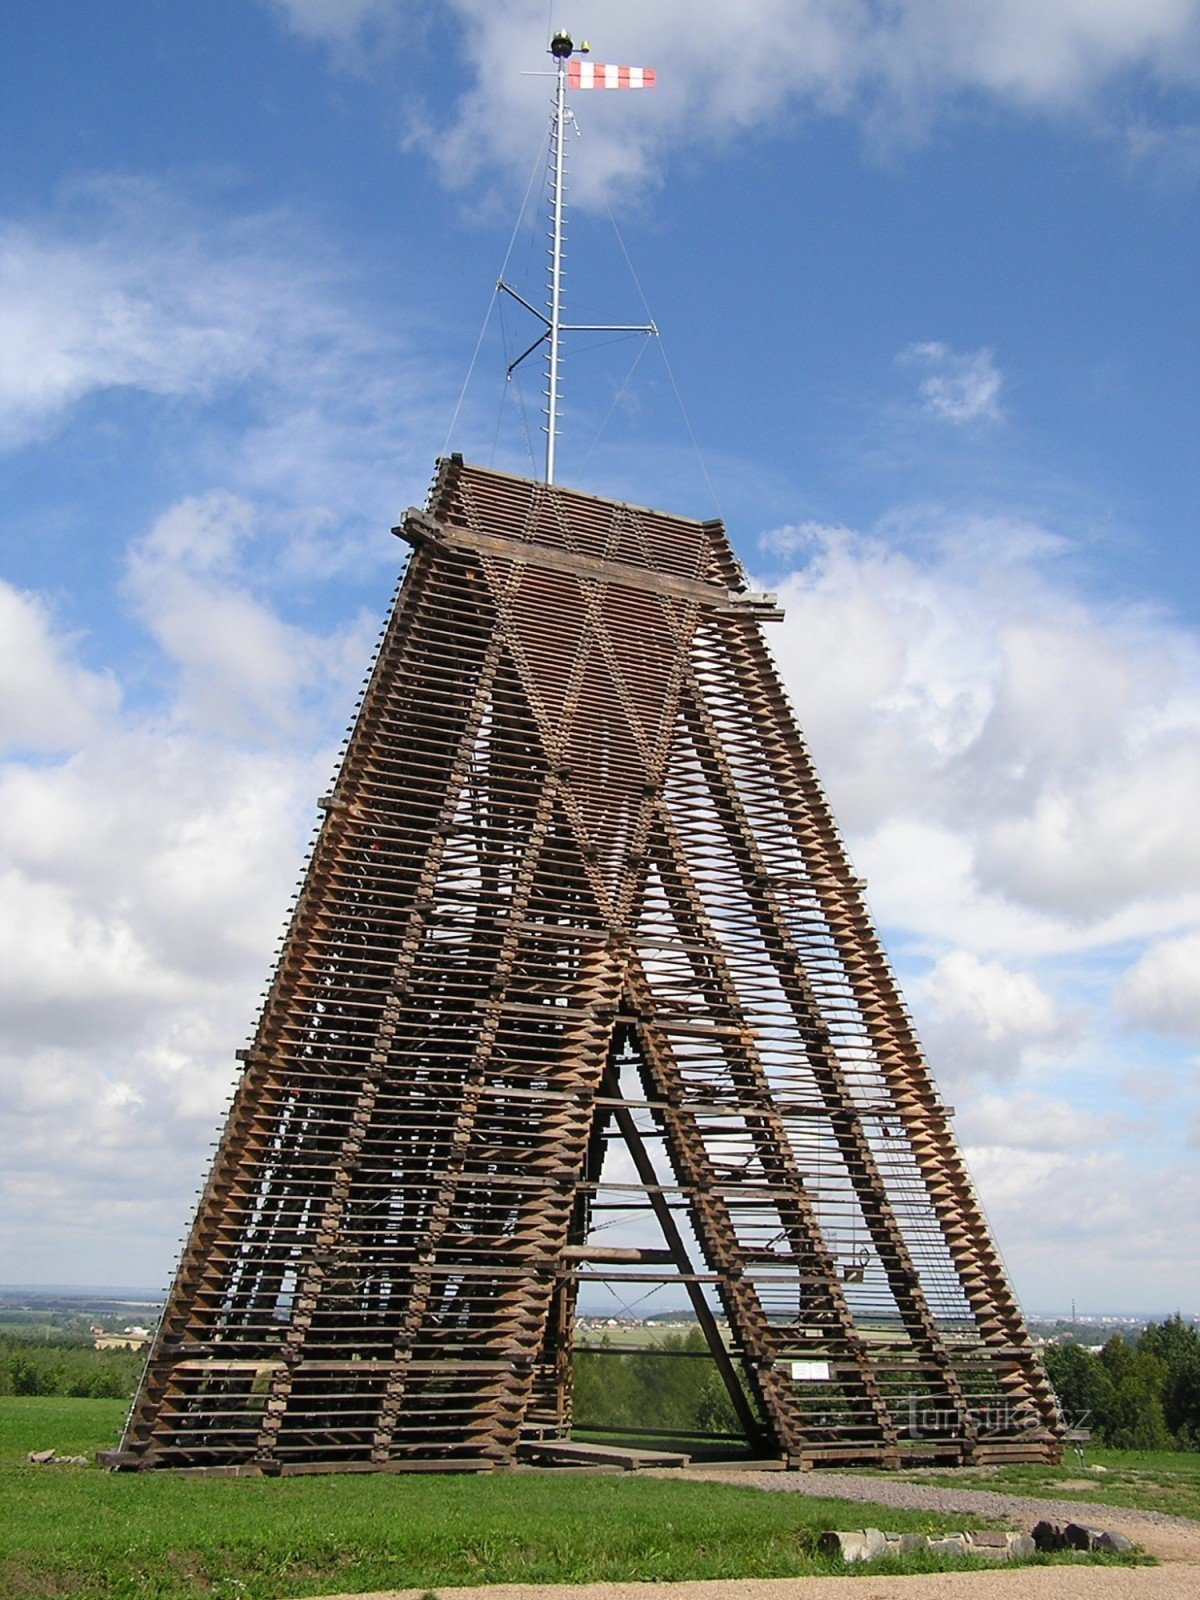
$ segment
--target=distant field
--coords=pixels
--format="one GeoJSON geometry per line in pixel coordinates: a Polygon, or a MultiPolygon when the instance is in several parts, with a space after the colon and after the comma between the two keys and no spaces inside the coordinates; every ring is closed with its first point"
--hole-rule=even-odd
{"type": "Polygon", "coordinates": [[[639,1348],[648,1348],[661,1343],[664,1336],[686,1334],[694,1330],[698,1331],[698,1325],[694,1322],[652,1324],[623,1328],[576,1328],[574,1338],[577,1346],[594,1346],[608,1342],[616,1346],[627,1346],[639,1348]]]}
{"type": "MultiPolygon", "coordinates": [[[[831,1568],[810,1553],[818,1530],[869,1523],[924,1532],[978,1524],[979,1519],[908,1513],[720,1485],[623,1476],[364,1476],[234,1480],[109,1474],[96,1468],[27,1466],[25,1452],[40,1448],[87,1455],[116,1441],[125,1408],[117,1401],[21,1397],[0,1404],[0,1594],[11,1600],[274,1600],[326,1593],[494,1582],[565,1582],[792,1576],[831,1568]]],[[[930,1570],[945,1562],[911,1557],[904,1570],[930,1570]]]]}

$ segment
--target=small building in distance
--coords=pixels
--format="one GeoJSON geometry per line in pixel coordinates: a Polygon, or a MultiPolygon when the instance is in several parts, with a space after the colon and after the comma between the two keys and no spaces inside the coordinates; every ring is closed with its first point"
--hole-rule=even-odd
{"type": "Polygon", "coordinates": [[[150,1336],[149,1331],[143,1327],[129,1326],[120,1332],[109,1334],[93,1328],[93,1346],[96,1350],[117,1349],[138,1350],[148,1343],[150,1336]]]}

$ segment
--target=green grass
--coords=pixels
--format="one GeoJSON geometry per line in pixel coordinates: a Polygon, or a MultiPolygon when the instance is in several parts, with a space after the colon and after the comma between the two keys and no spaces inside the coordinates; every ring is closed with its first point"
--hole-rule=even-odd
{"type": "Polygon", "coordinates": [[[1083,1467],[1071,1451],[1063,1466],[1024,1465],[936,1472],[923,1469],[916,1475],[921,1482],[979,1488],[1048,1498],[1104,1504],[1116,1508],[1157,1511],[1200,1520],[1200,1452],[1124,1451],[1087,1447],[1083,1467]],[[1105,1473],[1091,1473],[1093,1466],[1105,1466],[1105,1473]]]}
{"type": "MultiPolygon", "coordinates": [[[[0,1594],[10,1600],[269,1600],[326,1593],[506,1582],[570,1582],[782,1577],[832,1569],[810,1553],[816,1532],[826,1528],[873,1525],[930,1532],[979,1524],[980,1519],[895,1511],[721,1485],[624,1476],[524,1475],[335,1476],[282,1479],[226,1479],[107,1473],[97,1468],[37,1467],[25,1463],[27,1450],[53,1447],[61,1454],[88,1454],[114,1443],[122,1422],[122,1403],[104,1400],[25,1398],[0,1402],[0,1594]]],[[[928,1570],[953,1563],[914,1556],[903,1570],[928,1570]]]]}

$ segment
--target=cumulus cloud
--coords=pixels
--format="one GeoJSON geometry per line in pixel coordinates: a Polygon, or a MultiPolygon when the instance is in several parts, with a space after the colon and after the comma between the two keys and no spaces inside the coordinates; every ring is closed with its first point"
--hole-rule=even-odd
{"type": "MultiPolygon", "coordinates": [[[[1129,960],[1134,914],[1154,943],[1120,989],[1127,1017],[1141,1027],[1186,1021],[1190,943],[1177,922],[1197,888],[1181,846],[1174,883],[1166,885],[1152,852],[1112,868],[1112,831],[1090,796],[1129,793],[1153,830],[1186,827],[1169,784],[1156,812],[1155,786],[1200,722],[1200,682],[1194,641],[1158,616],[1088,603],[1069,583],[1061,539],[1024,522],[923,523],[919,536],[896,519],[875,536],[810,523],[767,540],[776,560],[802,563],[780,583],[790,612],[775,638],[801,716],[882,918],[924,973],[909,990],[936,1072],[955,1102],[981,1190],[1023,1283],[1055,1299],[1064,1281],[1045,1270],[1046,1250],[1063,1247],[1060,1197],[1087,1195],[1087,1215],[1066,1248],[1096,1264],[1071,1285],[1081,1298],[1135,1267],[1134,1238],[1147,1224],[1143,1178],[1116,1144],[1119,1124],[1068,1095],[1082,1038],[1103,1022],[1056,988],[1056,967],[1037,960],[1118,949],[1106,986],[1129,960]],[[1035,882],[1000,849],[1018,822],[1036,836],[1047,794],[1076,797],[1075,846],[1100,888],[1083,899],[1053,861],[1035,882]],[[1055,1206],[1055,1226],[1031,1211],[1055,1206]]],[[[60,704],[78,679],[92,702],[77,724],[64,711],[49,761],[14,748],[0,770],[0,867],[7,918],[0,936],[0,1003],[10,1019],[0,1093],[8,1259],[36,1278],[36,1251],[53,1248],[63,1276],[139,1277],[121,1254],[166,1265],[165,1219],[180,1227],[231,1072],[231,1045],[244,1037],[330,759],[328,724],[350,701],[369,648],[357,623],[323,632],[284,618],[270,581],[280,532],[258,502],[217,490],[176,503],[128,545],[124,595],[153,649],[164,700],[151,711],[77,664],[78,646],[41,601],[9,596],[33,643],[31,689],[60,704]]],[[[1166,1229],[1155,1224],[1139,1280],[1165,1284],[1171,1263],[1166,1229]]],[[[1187,1198],[1188,1176],[1158,1171],[1158,1192],[1187,1198]]],[[[1144,1117],[1175,1116],[1174,1107],[1145,1107],[1144,1117]]]]}
{"type": "MultiPolygon", "coordinates": [[[[877,146],[913,139],[944,110],[975,97],[1040,115],[1097,114],[1133,74],[1167,88],[1200,80],[1200,9],[1195,0],[1151,0],[1133,7],[1089,0],[1034,7],[1022,0],[904,0],[885,6],[871,0],[748,0],[734,9],[715,0],[659,0],[652,8],[627,0],[579,0],[569,20],[578,37],[589,37],[599,57],[657,66],[660,86],[631,109],[617,95],[588,97],[586,147],[576,165],[578,198],[657,177],[671,151],[777,124],[790,114],[856,117],[877,146]]],[[[298,34],[330,45],[342,62],[394,59],[419,93],[423,56],[411,46],[415,34],[436,25],[453,30],[455,56],[464,62],[469,81],[448,127],[414,123],[414,133],[437,157],[448,182],[461,184],[492,164],[528,166],[530,137],[546,108],[545,85],[520,74],[537,65],[546,42],[546,8],[539,0],[497,6],[489,0],[457,0],[443,8],[394,0],[268,0],[298,34]]]]}
{"type": "MultiPolygon", "coordinates": [[[[111,634],[130,616],[142,626],[120,671],[89,666],[99,646],[64,623],[49,599],[0,582],[0,1120],[0,1249],[9,1277],[134,1280],[164,1271],[194,1183],[262,983],[341,727],[369,655],[374,619],[344,613],[333,625],[302,625],[285,614],[296,578],[334,567],[361,510],[374,506],[372,564],[398,555],[380,530],[411,495],[397,434],[432,386],[382,328],[369,329],[347,309],[344,276],[320,245],[284,216],[230,216],[154,184],[121,179],[76,186],[50,216],[0,227],[0,449],[48,443],[88,399],[101,405],[115,452],[114,401],[125,390],[167,401],[191,421],[186,454],[173,454],[172,474],[206,481],[215,469],[235,488],[205,489],[170,508],[128,546],[123,596],[99,597],[111,634]]],[[[89,528],[112,542],[122,530],[89,528]]]]}
{"type": "Polygon", "coordinates": [[[56,630],[48,605],[37,595],[23,593],[0,579],[0,746],[14,745],[47,751],[68,748],[116,708],[121,692],[112,674],[90,671],[76,660],[76,641],[56,630]]]}
{"type": "Polygon", "coordinates": [[[402,8],[387,0],[269,0],[273,7],[285,17],[290,27],[300,34],[318,40],[342,44],[361,39],[363,35],[382,25],[390,18],[399,19],[402,8]]]}
{"type": "Polygon", "coordinates": [[[340,70],[365,78],[376,75],[381,67],[398,58],[413,55],[422,38],[438,20],[435,8],[415,0],[263,0],[288,30],[306,42],[326,47],[340,70]]]}
{"type": "MultiPolygon", "coordinates": [[[[918,528],[897,518],[871,536],[816,524],[774,531],[763,553],[795,567],[780,582],[789,618],[774,635],[801,716],[879,913],[918,975],[908,988],[936,1073],[956,1104],[981,1189],[1025,1284],[1045,1282],[1044,1253],[1064,1232],[1029,1213],[1068,1194],[1089,1196],[1087,1223],[1067,1245],[1094,1260],[1096,1293],[1107,1300],[1101,1272],[1133,1271],[1145,1181],[1118,1147],[1117,1121],[1073,1102],[1082,1041],[1103,1026],[1104,989],[1134,962],[1117,996],[1130,1023],[1178,1032],[1195,1025],[1195,936],[1200,893],[1177,762],[1191,750],[1200,717],[1200,676],[1194,639],[1156,615],[1092,603],[1070,585],[1063,540],[1031,523],[928,518],[918,528]],[[1091,1015],[1057,985],[1058,959],[1089,953],[1106,962],[1091,1015]],[[1113,807],[1152,844],[1117,853],[1113,807]],[[1072,804],[1070,829],[1046,821],[1060,796],[1072,804]]],[[[6,705],[45,704],[47,747],[30,756],[19,719],[0,776],[0,1002],[7,1019],[0,1126],[8,1258],[36,1277],[36,1251],[53,1247],[63,1275],[128,1277],[119,1248],[166,1265],[165,1217],[179,1226],[232,1070],[231,1046],[245,1035],[330,759],[329,727],[350,702],[370,645],[357,621],[323,631],[282,614],[276,564],[285,524],[247,495],[215,490],[177,502],[128,544],[124,596],[152,651],[163,699],[151,707],[79,664],[80,645],[38,598],[0,590],[28,648],[8,660],[6,705]]],[[[1166,1282],[1171,1252],[1158,1227],[1147,1282],[1166,1282]]],[[[1158,1192],[1187,1196],[1187,1174],[1158,1172],[1158,1192]]],[[[1174,1102],[1140,1115],[1176,1119],[1174,1102]]]]}
{"type": "MultiPolygon", "coordinates": [[[[437,378],[389,331],[355,313],[348,273],[293,217],[231,214],[194,195],[122,178],[76,186],[42,219],[0,223],[0,449],[49,450],[90,401],[104,419],[110,448],[137,450],[153,483],[159,435],[122,436],[122,393],[151,398],[138,418],[171,416],[171,480],[198,485],[137,530],[87,529],[124,548],[123,578],[96,603],[107,608],[103,642],[72,629],[47,598],[0,582],[0,1008],[7,1022],[0,1052],[0,1247],[9,1276],[116,1280],[164,1270],[186,1206],[249,1024],[341,730],[369,656],[377,621],[343,591],[327,614],[302,602],[323,577],[353,563],[360,579],[400,556],[382,531],[421,489],[406,439],[421,438],[437,378]],[[90,665],[102,649],[113,667],[90,665]]],[[[383,605],[389,580],[378,575],[372,598],[383,605]]]]}
{"type": "Polygon", "coordinates": [[[955,941],[984,958],[1079,950],[1180,931],[1200,918],[1200,850],[1191,821],[1200,774],[1200,650],[1192,634],[1135,606],[1091,604],[1070,585],[1062,540],[1022,524],[930,514],[907,524],[894,519],[871,536],[809,528],[806,563],[771,579],[788,614],[774,636],[798,711],[870,885],[872,904],[885,921],[927,937],[937,955],[955,941]]]}
{"type": "Polygon", "coordinates": [[[1066,1014],[1031,973],[1013,970],[998,961],[983,961],[966,950],[955,950],[942,957],[921,983],[911,986],[911,997],[922,1022],[922,1034],[940,1080],[949,1083],[1012,1078],[1027,1064],[1031,1051],[1060,1052],[1074,1043],[1079,1033],[1079,1018],[1066,1014]]]}
{"type": "Polygon", "coordinates": [[[936,417],[957,425],[978,421],[998,422],[1002,415],[999,403],[1002,375],[994,362],[993,353],[987,349],[964,353],[954,351],[942,341],[909,344],[896,358],[901,364],[913,366],[926,374],[917,386],[923,409],[936,417]]]}
{"type": "MultiPolygon", "coordinates": [[[[9,747],[0,770],[0,1002],[10,1020],[0,1061],[0,1152],[7,1185],[0,1213],[10,1271],[36,1277],[45,1259],[65,1276],[124,1276],[121,1251],[166,1265],[165,1219],[180,1224],[260,986],[331,757],[331,742],[369,653],[368,625],[353,616],[319,626],[288,609],[296,578],[335,563],[346,525],[371,499],[390,510],[416,495],[395,487],[405,391],[428,403],[429,385],[383,369],[394,354],[348,313],[325,264],[297,272],[287,230],[260,219],[220,225],[186,205],[157,224],[161,192],[121,184],[96,188],[48,221],[3,229],[4,268],[28,370],[0,370],[0,436],[11,448],[48,438],[88,399],[130,388],[196,409],[234,394],[243,414],[206,458],[221,465],[128,541],[120,600],[140,630],[137,672],[101,672],[47,599],[0,585],[0,725],[9,747]]],[[[1106,1120],[1060,1109],[1067,1090],[1043,1081],[1085,1026],[1046,955],[1105,959],[1096,1009],[1122,964],[1134,964],[1118,995],[1130,1023],[1182,1032],[1194,1015],[1184,972],[1200,918],[1200,862],[1190,823],[1200,745],[1200,666],[1194,637],[1134,606],[1097,606],[1069,582],[1069,547],[1053,530],[1014,518],[908,514],[865,533],[813,523],[772,531],[762,553],[786,568],[777,584],[790,614],[773,638],[876,909],[919,974],[913,998],[937,1068],[952,1082],[987,1200],[1032,1262],[1041,1238],[1024,1213],[1078,1184],[1104,1189],[1086,1243],[1099,1254],[1108,1225],[1120,1260],[1141,1225],[1136,1172],[1111,1148],[1106,1120]]],[[[316,0],[291,12],[315,36],[324,32],[323,7],[316,0]]],[[[628,152],[599,125],[616,170],[628,152]]],[[[832,53],[843,13],[829,11],[825,28],[832,53]]],[[[341,7],[344,37],[362,42],[350,10],[341,7]]],[[[502,7],[479,30],[506,26],[502,7]]]]}
{"type": "Polygon", "coordinates": [[[957,1122],[958,1136],[972,1147],[1066,1154],[1110,1145],[1117,1130],[1116,1118],[1084,1109],[1062,1097],[1043,1094],[1027,1088],[1019,1088],[1007,1094],[989,1093],[976,1096],[960,1110],[957,1122]]]}
{"type": "Polygon", "coordinates": [[[1153,944],[1128,971],[1117,990],[1116,1000],[1119,1009],[1130,1024],[1200,1043],[1200,934],[1199,930],[1176,938],[1161,940],[1153,944]]]}
{"type": "Polygon", "coordinates": [[[1165,127],[1158,127],[1140,119],[1124,130],[1124,144],[1131,165],[1144,168],[1170,182],[1193,183],[1200,174],[1200,124],[1194,122],[1165,127]]]}
{"type": "Polygon", "coordinates": [[[1119,731],[1122,758],[1073,783],[1058,772],[1018,816],[997,820],[981,844],[979,863],[983,880],[1001,884],[1024,903],[1084,919],[1100,915],[1113,906],[1200,882],[1200,843],[1182,824],[1200,791],[1200,736],[1186,731],[1145,738],[1126,726],[1119,731]],[[1136,760],[1143,747],[1147,756],[1144,767],[1136,760]]]}
{"type": "Polygon", "coordinates": [[[0,373],[0,444],[10,447],[47,432],[81,397],[98,390],[131,388],[165,396],[210,396],[224,385],[262,372],[267,351],[292,343],[301,320],[313,310],[312,273],[273,258],[265,219],[251,219],[208,233],[200,218],[152,184],[134,179],[109,179],[75,187],[54,219],[40,223],[5,222],[0,230],[0,336],[7,355],[0,373]]]}
{"type": "MultiPolygon", "coordinates": [[[[1149,1173],[1120,1149],[1017,1149],[1010,1139],[990,1144],[967,1144],[966,1155],[987,1207],[988,1216],[1028,1307],[1035,1310],[1061,1310],[1072,1297],[1083,1307],[1174,1311],[1191,1286],[1180,1272],[1200,1254],[1200,1184],[1195,1163],[1165,1166],[1149,1173]]],[[[1184,1314],[1196,1308],[1183,1301],[1184,1314]]]]}
{"type": "Polygon", "coordinates": [[[265,739],[296,732],[306,713],[328,707],[329,697],[347,691],[349,665],[366,659],[373,622],[361,617],[326,637],[285,622],[273,606],[253,593],[242,555],[263,537],[263,516],[251,502],[221,490],[176,504],[130,547],[124,588],[163,655],[178,671],[176,714],[231,738],[252,732],[265,739]]]}
{"type": "Polygon", "coordinates": [[[812,522],[770,531],[760,548],[787,614],[772,636],[796,710],[894,953],[936,1078],[959,1111],[957,1126],[980,1191],[1027,1302],[1113,1304],[1127,1284],[1131,1304],[1174,1306],[1180,1261],[1197,1251],[1195,1173],[1184,1148],[1197,1123],[1192,1065],[1135,1028],[1194,1042],[1200,1035],[1200,861],[1193,822],[1200,785],[1200,646],[1194,632],[1138,604],[1095,600],[1076,585],[1073,545],[1038,523],[927,510],[891,516],[868,535],[812,522]],[[1163,1095],[1145,1096],[1146,1061],[1163,1095]]]}
{"type": "MultiPolygon", "coordinates": [[[[246,603],[259,631],[277,629],[291,646],[290,660],[260,662],[244,647],[246,612],[237,610],[237,542],[245,530],[193,522],[193,541],[182,531],[194,507],[168,514],[134,551],[166,583],[191,560],[224,570],[231,607],[201,611],[212,636],[206,652],[184,654],[190,672],[163,714],[120,699],[103,679],[89,717],[60,722],[52,759],[10,746],[0,763],[0,1003],[6,1022],[0,1062],[0,1165],[6,1174],[1,1228],[7,1272],[35,1280],[53,1259],[55,1276],[129,1281],[119,1250],[163,1268],[169,1251],[161,1229],[184,1221],[180,1183],[201,1175],[205,1144],[233,1072],[232,1048],[246,1033],[320,792],[333,765],[328,716],[239,735],[237,704],[295,706],[308,677],[323,678],[341,714],[353,695],[345,658],[353,654],[356,681],[369,652],[364,636],[348,651],[340,632],[327,637],[285,625],[265,605],[246,603]],[[229,708],[238,672],[252,679],[229,708]],[[54,1255],[39,1257],[39,1240],[58,1239],[54,1255]],[[204,678],[216,686],[208,700],[197,684],[204,678]],[[124,1212],[110,1210],[122,1193],[124,1212]]],[[[69,661],[70,645],[41,613],[43,659],[69,661]]],[[[20,704],[25,677],[9,682],[20,704]]]]}

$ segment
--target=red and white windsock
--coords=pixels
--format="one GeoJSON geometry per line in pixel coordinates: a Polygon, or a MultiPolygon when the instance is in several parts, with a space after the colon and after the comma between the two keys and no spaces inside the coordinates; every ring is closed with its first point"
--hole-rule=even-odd
{"type": "Polygon", "coordinates": [[[631,89],[654,88],[656,80],[655,68],[622,66],[573,59],[568,62],[567,75],[567,86],[572,89],[631,89]]]}

